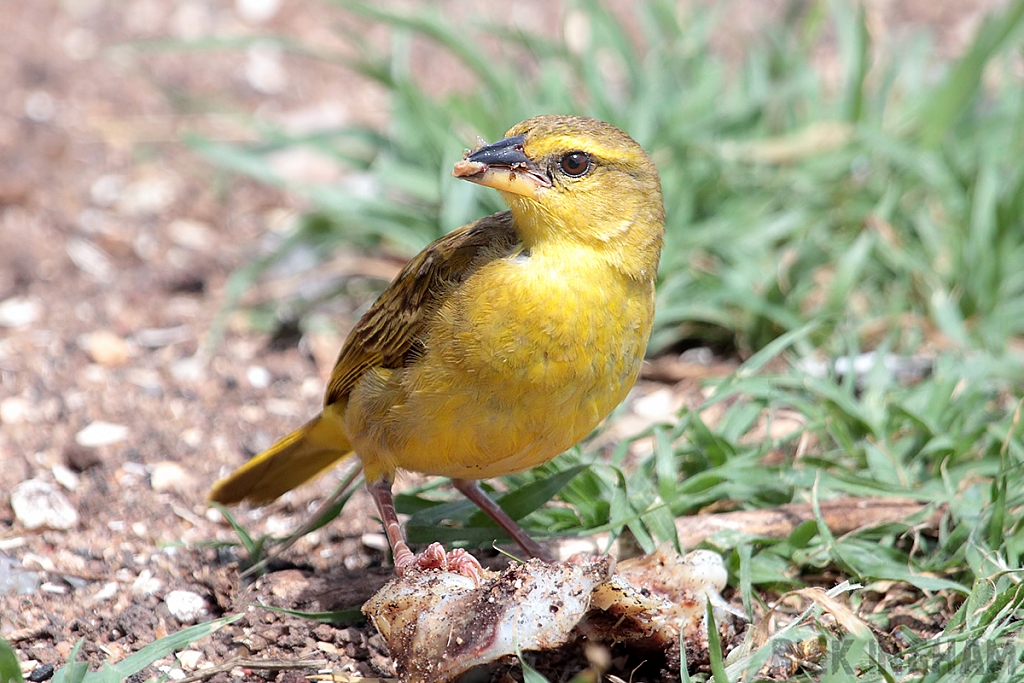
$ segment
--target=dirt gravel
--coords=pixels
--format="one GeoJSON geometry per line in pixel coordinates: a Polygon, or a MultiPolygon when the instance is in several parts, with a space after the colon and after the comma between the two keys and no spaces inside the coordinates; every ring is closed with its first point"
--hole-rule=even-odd
{"type": "MultiPolygon", "coordinates": [[[[272,247],[283,225],[300,208],[291,197],[246,181],[221,177],[179,142],[185,130],[198,130],[227,139],[244,139],[246,128],[208,113],[194,114],[175,97],[180,93],[266,114],[332,123],[380,120],[384,102],[372,88],[327,65],[283,65],[280,57],[235,51],[144,54],[124,48],[123,42],[210,34],[248,36],[268,31],[314,33],[315,8],[284,12],[264,23],[248,22],[231,2],[14,2],[0,27],[0,271],[0,635],[15,645],[26,671],[64,663],[75,641],[84,639],[83,657],[93,663],[119,661],[136,649],[193,622],[235,610],[264,586],[240,584],[234,550],[212,547],[206,542],[235,540],[221,518],[203,502],[211,481],[316,411],[326,368],[295,345],[271,348],[268,336],[240,319],[231,320],[223,341],[205,355],[205,338],[221,308],[228,273],[272,247]],[[197,597],[197,611],[177,606],[197,597]]],[[[326,630],[268,612],[201,643],[192,668],[241,656],[294,657],[315,653],[329,665],[371,673],[367,630],[326,630]]],[[[292,564],[309,577],[349,567],[347,606],[357,605],[383,582],[382,556],[364,548],[359,536],[376,529],[366,514],[356,514],[295,547],[292,564]]],[[[287,528],[338,479],[333,476],[267,509],[240,516],[255,532],[287,528]]],[[[289,595],[290,607],[323,599],[289,595]]],[[[341,331],[349,324],[343,305],[336,313],[341,331]]]]}

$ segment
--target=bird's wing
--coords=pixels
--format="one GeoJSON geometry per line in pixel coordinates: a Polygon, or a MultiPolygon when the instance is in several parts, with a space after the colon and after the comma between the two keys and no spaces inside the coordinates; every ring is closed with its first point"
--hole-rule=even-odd
{"type": "Polygon", "coordinates": [[[325,406],[344,399],[364,372],[371,367],[396,368],[405,366],[423,350],[421,339],[432,317],[446,298],[474,272],[487,263],[512,253],[520,241],[513,227],[510,211],[492,215],[460,228],[435,241],[409,262],[350,332],[332,372],[325,398],[325,406]]]}

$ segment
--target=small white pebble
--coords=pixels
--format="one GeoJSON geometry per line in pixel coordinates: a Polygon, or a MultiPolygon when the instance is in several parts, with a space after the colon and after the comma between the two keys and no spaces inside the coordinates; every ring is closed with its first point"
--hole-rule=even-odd
{"type": "Polygon", "coordinates": [[[82,378],[91,383],[96,384],[106,384],[108,380],[108,373],[103,367],[95,363],[87,364],[82,370],[81,373],[82,378]]]}
{"type": "Polygon", "coordinates": [[[246,51],[246,61],[244,72],[246,80],[253,89],[263,94],[272,95],[280,93],[288,86],[288,75],[283,62],[283,49],[279,43],[269,40],[264,40],[250,45],[246,51]]]}
{"type": "Polygon", "coordinates": [[[260,389],[268,387],[272,381],[272,375],[267,369],[261,366],[250,366],[246,372],[246,377],[251,386],[260,389]]]}
{"type": "Polygon", "coordinates": [[[197,382],[203,378],[205,374],[205,364],[201,358],[194,356],[180,359],[172,363],[171,368],[171,373],[175,380],[190,383],[197,382]]]}
{"type": "Polygon", "coordinates": [[[281,0],[235,0],[235,8],[238,13],[246,22],[253,23],[262,23],[267,21],[275,16],[280,8],[281,4],[281,0]]]}
{"type": "Polygon", "coordinates": [[[254,424],[262,422],[265,416],[265,411],[257,405],[244,405],[238,410],[238,414],[241,419],[247,422],[254,424]]]}
{"type": "Polygon", "coordinates": [[[169,174],[163,174],[141,178],[125,186],[119,194],[116,204],[117,211],[122,214],[135,217],[158,214],[167,209],[177,198],[179,190],[179,183],[176,177],[169,174]]]}
{"type": "Polygon", "coordinates": [[[108,330],[98,330],[79,337],[78,344],[90,357],[93,361],[104,367],[114,367],[122,365],[127,362],[131,355],[131,351],[126,341],[118,335],[108,330]]]}
{"type": "Polygon", "coordinates": [[[146,476],[148,472],[146,467],[143,463],[127,461],[122,464],[122,469],[126,472],[134,476],[142,477],[146,476]]]}
{"type": "Polygon", "coordinates": [[[361,542],[364,547],[382,552],[386,551],[389,547],[387,539],[383,534],[377,533],[366,533],[361,536],[361,542]]]}
{"type": "Polygon", "coordinates": [[[112,174],[108,174],[99,177],[92,185],[90,189],[90,197],[94,205],[101,207],[108,207],[115,203],[118,199],[125,184],[125,180],[123,176],[112,174]]]}
{"type": "Polygon", "coordinates": [[[76,489],[80,483],[80,479],[79,475],[64,465],[58,464],[53,466],[51,470],[55,480],[63,487],[71,492],[76,489]]]}
{"type": "Polygon", "coordinates": [[[20,670],[23,677],[27,677],[41,665],[40,661],[32,659],[28,659],[20,662],[20,670]]]}
{"type": "Polygon", "coordinates": [[[167,227],[167,234],[176,245],[194,251],[207,251],[216,246],[216,235],[208,224],[198,221],[187,219],[175,219],[167,227]]]}
{"type": "Polygon", "coordinates": [[[95,278],[98,282],[110,282],[116,271],[112,257],[102,248],[90,240],[82,237],[71,237],[66,242],[65,251],[76,267],[95,278]]]}
{"type": "Polygon", "coordinates": [[[46,482],[38,480],[28,480],[18,485],[11,493],[10,502],[16,519],[22,523],[26,529],[47,528],[67,530],[76,527],[79,521],[77,510],[57,488],[46,482]]]}
{"type": "Polygon", "coordinates": [[[151,487],[155,492],[176,491],[181,491],[189,488],[193,480],[192,476],[178,463],[171,461],[163,461],[153,464],[150,476],[151,487]]]}
{"type": "Polygon", "coordinates": [[[144,596],[152,595],[162,589],[163,585],[162,581],[154,577],[151,571],[147,569],[143,569],[133,583],[131,589],[134,594],[144,596]]]}
{"type": "Polygon", "coordinates": [[[96,447],[113,444],[126,440],[128,436],[128,427],[121,425],[100,421],[96,421],[91,423],[76,434],[75,439],[80,446],[87,447],[96,447]]]}
{"type": "Polygon", "coordinates": [[[167,594],[164,599],[170,614],[183,623],[193,623],[206,612],[206,604],[204,599],[195,592],[183,590],[175,590],[167,594]]]}
{"type": "Polygon", "coordinates": [[[27,421],[27,417],[30,411],[29,403],[26,399],[19,397],[10,397],[0,401],[0,423],[13,425],[27,421]]]}
{"type": "Polygon", "coordinates": [[[677,409],[675,405],[676,401],[675,395],[671,389],[667,388],[663,388],[655,391],[634,401],[632,408],[634,412],[638,415],[652,419],[666,418],[674,415],[677,409]]]}
{"type": "Polygon", "coordinates": [[[115,582],[106,582],[93,596],[93,602],[102,602],[110,600],[117,594],[118,588],[118,584],[115,582]]]}
{"type": "Polygon", "coordinates": [[[24,111],[27,117],[38,123],[44,123],[52,120],[56,112],[56,104],[53,96],[45,91],[37,90],[29,94],[25,101],[24,107],[24,111]]]}
{"type": "Polygon", "coordinates": [[[183,442],[191,448],[195,448],[203,443],[203,435],[202,431],[196,428],[188,428],[181,433],[181,438],[183,442]]]}
{"type": "Polygon", "coordinates": [[[304,398],[318,398],[322,396],[325,388],[323,382],[319,379],[315,377],[308,377],[302,381],[300,388],[300,395],[304,398]]]}
{"type": "Polygon", "coordinates": [[[163,382],[159,373],[154,370],[142,368],[131,368],[126,372],[126,377],[129,382],[146,392],[151,394],[158,395],[163,391],[163,382]]]}
{"type": "Polygon", "coordinates": [[[177,653],[177,660],[184,669],[195,669],[198,665],[203,655],[202,652],[195,650],[183,650],[177,653]]]}
{"type": "Polygon", "coordinates": [[[28,325],[39,319],[43,311],[42,303],[37,298],[23,297],[12,297],[0,302],[0,327],[8,327],[12,328],[28,325]]]}
{"type": "Polygon", "coordinates": [[[279,515],[271,515],[267,517],[265,523],[265,532],[271,536],[286,537],[290,535],[294,529],[294,525],[289,518],[279,515]]]}
{"type": "Polygon", "coordinates": [[[37,553],[27,552],[22,556],[22,564],[26,567],[39,568],[45,572],[56,573],[56,566],[51,557],[35,554],[37,553]]]}
{"type": "Polygon", "coordinates": [[[269,414],[281,417],[295,417],[299,415],[302,409],[302,405],[299,402],[287,399],[268,398],[265,403],[266,409],[269,414]]]}

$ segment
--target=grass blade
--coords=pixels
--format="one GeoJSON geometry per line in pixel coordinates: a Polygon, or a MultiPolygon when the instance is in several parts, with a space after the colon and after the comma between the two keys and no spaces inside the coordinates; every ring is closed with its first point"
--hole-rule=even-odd
{"type": "Polygon", "coordinates": [[[172,654],[232,623],[242,618],[244,614],[235,614],[187,627],[147,645],[118,663],[110,667],[117,675],[117,680],[124,680],[134,675],[157,660],[172,654]]]}
{"type": "Polygon", "coordinates": [[[940,143],[971,104],[981,84],[983,71],[994,55],[1003,48],[1007,41],[1024,23],[1024,0],[1015,0],[1006,7],[1004,12],[986,17],[966,54],[960,59],[943,84],[923,105],[920,138],[925,146],[934,148],[940,143]]]}
{"type": "Polygon", "coordinates": [[[23,679],[17,657],[13,649],[6,640],[0,638],[0,683],[22,683],[23,679]]]}

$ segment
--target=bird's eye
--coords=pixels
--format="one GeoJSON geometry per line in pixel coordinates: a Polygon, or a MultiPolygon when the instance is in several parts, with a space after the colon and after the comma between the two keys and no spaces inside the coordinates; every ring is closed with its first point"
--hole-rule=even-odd
{"type": "Polygon", "coordinates": [[[591,166],[591,158],[586,152],[580,151],[574,151],[563,155],[559,161],[559,166],[562,172],[571,177],[579,177],[587,173],[591,166]]]}

